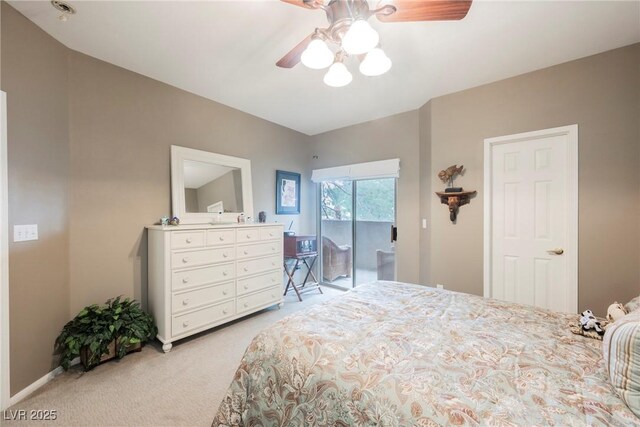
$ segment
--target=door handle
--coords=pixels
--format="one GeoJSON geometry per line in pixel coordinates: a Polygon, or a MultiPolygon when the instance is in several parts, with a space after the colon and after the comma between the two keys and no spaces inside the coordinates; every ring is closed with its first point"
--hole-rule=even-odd
{"type": "Polygon", "coordinates": [[[546,251],[550,254],[557,255],[562,255],[564,252],[565,251],[561,248],[557,248],[555,249],[548,250],[546,251]]]}
{"type": "Polygon", "coordinates": [[[391,227],[390,239],[391,243],[397,241],[397,237],[398,233],[397,231],[397,227],[392,224],[391,227]]]}

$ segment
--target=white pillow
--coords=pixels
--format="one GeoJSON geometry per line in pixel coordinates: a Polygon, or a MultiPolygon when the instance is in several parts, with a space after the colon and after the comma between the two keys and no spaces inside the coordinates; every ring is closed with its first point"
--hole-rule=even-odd
{"type": "Polygon", "coordinates": [[[636,416],[640,417],[640,311],[627,315],[613,323],[609,324],[603,338],[603,353],[605,362],[611,382],[619,396],[636,416]]]}
{"type": "Polygon", "coordinates": [[[639,309],[640,309],[640,296],[637,296],[625,304],[625,308],[628,314],[629,313],[630,313],[639,309]]]}

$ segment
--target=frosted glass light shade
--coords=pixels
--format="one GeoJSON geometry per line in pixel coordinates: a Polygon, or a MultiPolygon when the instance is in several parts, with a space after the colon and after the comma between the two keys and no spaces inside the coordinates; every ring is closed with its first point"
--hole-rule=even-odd
{"type": "Polygon", "coordinates": [[[328,67],[333,63],[334,55],[323,40],[317,39],[313,39],[301,55],[301,62],[307,67],[313,69],[323,69],[328,67]]]}
{"type": "Polygon", "coordinates": [[[348,54],[357,55],[366,53],[377,46],[379,41],[379,35],[371,26],[367,21],[359,19],[353,22],[342,40],[342,47],[348,54]]]}
{"type": "Polygon", "coordinates": [[[344,64],[340,62],[335,62],[329,69],[325,75],[323,80],[326,85],[333,87],[342,87],[348,85],[352,80],[352,75],[344,64]]]}
{"type": "Polygon", "coordinates": [[[366,76],[378,76],[388,72],[392,65],[392,61],[387,56],[381,48],[375,48],[369,51],[359,67],[360,72],[366,76]]]}

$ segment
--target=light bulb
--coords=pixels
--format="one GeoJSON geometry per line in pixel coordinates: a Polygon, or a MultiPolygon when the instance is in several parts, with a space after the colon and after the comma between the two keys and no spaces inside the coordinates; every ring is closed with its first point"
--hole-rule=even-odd
{"type": "Polygon", "coordinates": [[[327,72],[324,77],[324,83],[332,87],[342,87],[348,85],[352,80],[352,74],[348,70],[346,66],[341,62],[334,62],[331,66],[327,72]]]}
{"type": "Polygon", "coordinates": [[[329,67],[333,63],[334,55],[323,40],[317,39],[313,39],[301,55],[301,62],[310,69],[321,69],[329,67]]]}
{"type": "Polygon", "coordinates": [[[392,61],[387,56],[381,48],[375,48],[369,51],[359,67],[360,72],[366,76],[378,76],[387,72],[392,67],[392,61]]]}
{"type": "Polygon", "coordinates": [[[342,40],[342,47],[348,54],[357,55],[366,53],[377,46],[379,41],[379,35],[370,25],[367,21],[361,19],[353,22],[342,40]]]}

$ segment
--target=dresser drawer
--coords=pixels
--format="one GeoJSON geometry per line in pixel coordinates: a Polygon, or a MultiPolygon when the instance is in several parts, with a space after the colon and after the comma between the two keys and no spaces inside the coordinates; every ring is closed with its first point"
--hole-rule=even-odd
{"type": "Polygon", "coordinates": [[[234,229],[225,229],[221,230],[211,230],[207,231],[207,246],[215,246],[226,245],[235,243],[236,239],[236,233],[234,229]]]}
{"type": "Polygon", "coordinates": [[[259,259],[255,259],[243,261],[238,261],[237,266],[237,275],[238,277],[251,275],[260,273],[275,269],[280,267],[282,262],[282,256],[278,255],[277,256],[273,256],[259,259]]]}
{"type": "Polygon", "coordinates": [[[252,257],[272,255],[280,253],[281,249],[281,242],[275,241],[274,242],[264,243],[260,243],[249,245],[243,245],[237,247],[237,258],[240,259],[252,258],[252,257]]]}
{"type": "Polygon", "coordinates": [[[205,237],[204,231],[175,231],[171,233],[171,249],[180,249],[193,248],[204,247],[205,237]]]}
{"type": "Polygon", "coordinates": [[[282,285],[282,274],[281,270],[276,270],[269,273],[247,278],[237,280],[236,293],[238,296],[275,286],[276,285],[282,285]]]}
{"type": "Polygon", "coordinates": [[[172,294],[172,314],[178,313],[201,306],[210,304],[230,298],[235,297],[235,286],[233,281],[213,286],[172,294]]]}
{"type": "Polygon", "coordinates": [[[235,314],[234,300],[233,300],[212,306],[206,307],[196,311],[181,315],[173,316],[172,319],[172,336],[177,336],[187,332],[222,320],[235,314]]]}
{"type": "Polygon", "coordinates": [[[213,266],[177,271],[172,272],[172,290],[175,291],[177,290],[210,284],[218,282],[227,281],[235,277],[235,268],[233,263],[226,263],[213,266]]]}
{"type": "Polygon", "coordinates": [[[260,240],[268,240],[279,239],[283,237],[283,228],[281,227],[261,227],[259,232],[260,236],[260,240]]]}
{"type": "Polygon", "coordinates": [[[235,259],[235,250],[232,246],[226,248],[206,249],[190,251],[186,251],[172,252],[171,259],[171,264],[173,269],[184,268],[194,266],[221,262],[230,261],[235,259]]]}
{"type": "Polygon", "coordinates": [[[258,307],[265,306],[271,303],[276,303],[282,301],[282,291],[280,286],[276,286],[253,294],[238,298],[236,307],[237,313],[240,313],[254,309],[258,307]]]}
{"type": "Polygon", "coordinates": [[[260,240],[260,232],[259,228],[251,227],[247,227],[245,228],[239,228],[237,231],[237,241],[239,244],[251,242],[256,242],[260,240]]]}

